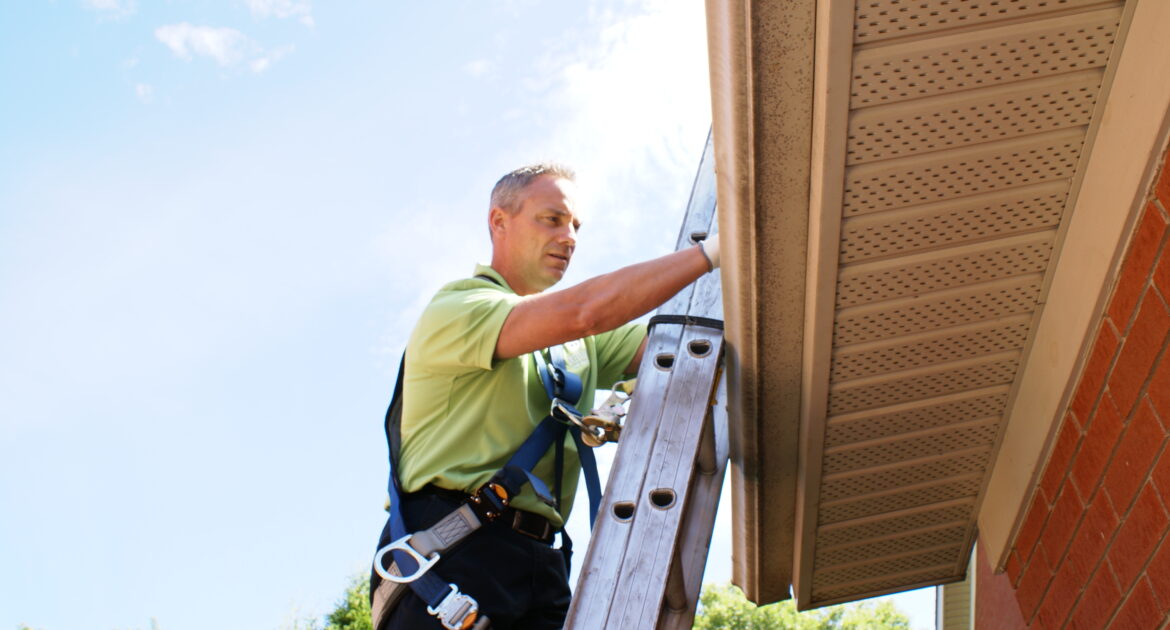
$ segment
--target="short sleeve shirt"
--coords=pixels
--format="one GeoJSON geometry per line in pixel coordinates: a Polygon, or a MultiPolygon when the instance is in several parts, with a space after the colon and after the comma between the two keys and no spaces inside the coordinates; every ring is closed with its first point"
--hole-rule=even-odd
{"type": "MultiPolygon", "coordinates": [[[[493,358],[498,336],[511,309],[524,298],[515,294],[495,270],[479,264],[474,275],[491,277],[495,282],[479,277],[452,282],[441,288],[427,306],[410,337],[406,351],[401,430],[402,439],[398,475],[404,491],[416,492],[428,484],[471,493],[484,484],[501,468],[549,412],[550,402],[539,377],[533,353],[501,361],[493,358]]],[[[608,388],[621,379],[646,334],[643,325],[628,324],[611,331],[563,344],[567,368],[582,378],[583,392],[579,407],[591,408],[597,387],[608,388]]],[[[567,439],[560,513],[539,500],[529,485],[512,503],[514,507],[544,515],[559,527],[568,516],[577,487],[580,465],[575,445],[567,439]]],[[[532,471],[554,489],[554,451],[551,447],[532,471]]]]}

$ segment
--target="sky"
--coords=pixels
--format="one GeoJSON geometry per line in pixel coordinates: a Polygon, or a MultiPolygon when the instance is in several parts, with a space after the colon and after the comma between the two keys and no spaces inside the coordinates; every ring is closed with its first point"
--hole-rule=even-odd
{"type": "MultiPolygon", "coordinates": [[[[382,522],[387,464],[381,423],[402,348],[418,313],[436,289],[488,259],[487,195],[498,176],[521,164],[550,158],[576,167],[584,222],[566,285],[671,250],[711,120],[702,2],[691,0],[325,2],[306,0],[26,0],[0,4],[0,386],[0,627],[50,630],[158,628],[283,629],[329,611],[352,576],[367,571],[382,522]]],[[[725,582],[730,576],[728,510],[722,510],[706,578],[725,582]]],[[[932,593],[896,600],[924,628],[933,614],[932,593]]],[[[582,560],[586,537],[581,510],[574,525],[582,560]]]]}

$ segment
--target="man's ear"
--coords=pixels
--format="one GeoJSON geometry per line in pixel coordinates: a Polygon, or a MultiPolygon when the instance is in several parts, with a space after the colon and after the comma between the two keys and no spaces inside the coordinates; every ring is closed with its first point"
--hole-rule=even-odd
{"type": "Polygon", "coordinates": [[[489,214],[489,229],[492,235],[493,239],[505,230],[508,214],[501,208],[497,206],[490,209],[489,214]]]}

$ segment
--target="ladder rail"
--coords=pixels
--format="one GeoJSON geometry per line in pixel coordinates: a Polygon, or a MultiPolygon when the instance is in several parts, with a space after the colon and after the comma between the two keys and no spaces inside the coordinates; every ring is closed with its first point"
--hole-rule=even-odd
{"type": "Polygon", "coordinates": [[[726,380],[721,372],[716,389],[716,401],[711,410],[711,421],[706,426],[712,430],[703,439],[703,447],[711,449],[713,467],[708,471],[700,464],[692,482],[695,486],[691,492],[685,515],[681,542],[678,551],[682,558],[681,567],[686,599],[685,607],[680,610],[672,608],[666,610],[657,627],[662,630],[689,630],[692,626],[702,586],[702,578],[705,569],[727,467],[729,460],[729,443],[726,406],[726,380]]]}
{"type": "Polygon", "coordinates": [[[684,329],[683,346],[698,341],[711,343],[711,355],[703,359],[689,357],[685,351],[679,354],[672,372],[657,438],[649,455],[649,464],[640,495],[633,498],[637,504],[630,539],[618,584],[613,596],[608,628],[654,628],[665,601],[672,565],[681,565],[676,558],[680,550],[682,519],[690,493],[704,422],[709,416],[708,411],[722,337],[719,331],[688,326],[684,329]]]}
{"type": "MultiPolygon", "coordinates": [[[[726,391],[722,371],[723,331],[701,325],[663,322],[652,328],[638,377],[638,385],[583,564],[565,627],[593,630],[601,628],[622,629],[689,628],[694,616],[728,458],[726,391]],[[666,367],[660,357],[673,356],[673,364],[666,367]]],[[[678,239],[678,249],[689,247],[715,229],[715,186],[713,144],[709,136],[678,239]]],[[[708,274],[669,300],[658,310],[658,314],[680,314],[709,318],[721,318],[721,286],[719,273],[708,274]]]]}

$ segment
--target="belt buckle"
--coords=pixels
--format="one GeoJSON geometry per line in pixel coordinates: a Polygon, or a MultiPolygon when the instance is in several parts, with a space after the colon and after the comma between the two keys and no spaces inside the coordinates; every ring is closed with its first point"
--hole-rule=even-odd
{"type": "Polygon", "coordinates": [[[506,488],[502,484],[490,481],[468,497],[468,501],[476,513],[482,520],[490,522],[498,518],[509,504],[511,499],[506,488]]]}
{"type": "Polygon", "coordinates": [[[552,526],[549,520],[538,515],[526,512],[522,510],[514,510],[512,527],[514,531],[526,536],[542,542],[549,542],[552,532],[552,526]],[[525,514],[533,518],[539,519],[543,527],[542,531],[538,534],[525,527],[522,521],[526,518],[525,514]]]}

